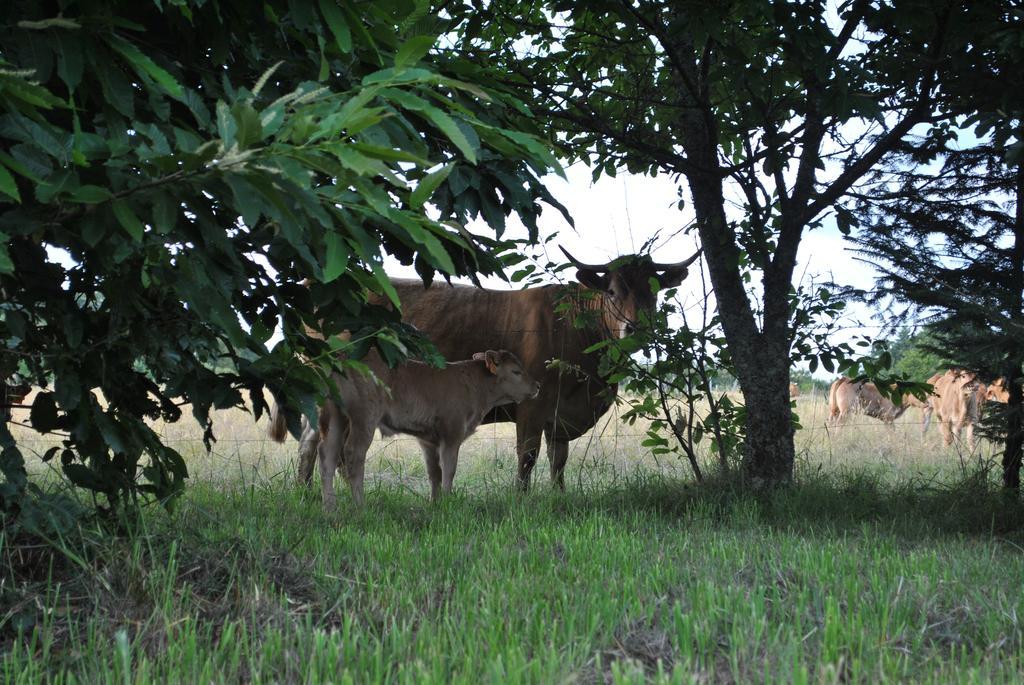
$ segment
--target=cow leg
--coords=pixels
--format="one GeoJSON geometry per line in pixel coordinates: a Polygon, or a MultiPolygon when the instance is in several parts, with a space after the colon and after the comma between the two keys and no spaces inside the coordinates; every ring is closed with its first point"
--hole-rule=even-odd
{"type": "Polygon", "coordinates": [[[552,486],[564,492],[565,490],[564,475],[564,471],[567,460],[569,448],[568,441],[555,438],[552,436],[553,431],[548,430],[545,434],[545,438],[548,458],[550,463],[551,480],[552,486]]]}
{"type": "Polygon", "coordinates": [[[321,429],[326,428],[326,435],[319,443],[318,449],[320,470],[322,482],[322,494],[325,511],[333,511],[336,507],[336,497],[334,489],[334,476],[342,451],[345,432],[341,413],[333,402],[326,402],[321,412],[321,429]]]}
{"type": "Polygon", "coordinates": [[[516,421],[518,469],[517,476],[517,484],[520,490],[526,492],[529,487],[532,471],[537,460],[540,446],[542,431],[542,426],[530,417],[522,416],[527,413],[520,411],[516,421]]]}
{"type": "Polygon", "coordinates": [[[441,491],[446,494],[452,491],[453,483],[458,461],[459,445],[445,442],[441,444],[439,449],[440,453],[440,466],[442,475],[441,486],[441,491]]]}
{"type": "Polygon", "coordinates": [[[317,459],[319,440],[319,434],[316,428],[310,425],[304,415],[302,422],[302,431],[298,451],[298,484],[309,486],[317,459]]]}
{"type": "Polygon", "coordinates": [[[435,501],[439,499],[442,475],[442,471],[438,446],[424,440],[418,440],[422,450],[431,489],[431,500],[435,501]]]}
{"type": "Polygon", "coordinates": [[[943,444],[947,446],[951,445],[953,441],[953,437],[952,422],[944,417],[940,417],[939,422],[939,426],[942,437],[943,444]]]}
{"type": "Polygon", "coordinates": [[[929,406],[927,406],[922,409],[922,431],[921,429],[922,436],[926,434],[930,425],[933,413],[933,409],[929,406]]]}

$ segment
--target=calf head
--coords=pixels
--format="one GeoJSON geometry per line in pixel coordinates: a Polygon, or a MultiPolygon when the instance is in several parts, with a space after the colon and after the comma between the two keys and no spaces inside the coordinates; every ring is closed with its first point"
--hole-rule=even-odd
{"type": "Polygon", "coordinates": [[[472,355],[472,359],[484,362],[488,371],[496,377],[496,385],[503,403],[516,403],[535,397],[539,392],[540,384],[527,373],[518,357],[514,354],[506,350],[489,350],[472,355]]]}
{"type": "Polygon", "coordinates": [[[679,286],[687,274],[687,267],[699,257],[700,251],[680,262],[665,264],[655,262],[646,256],[621,257],[606,264],[590,265],[579,262],[565,248],[560,248],[572,264],[577,268],[576,280],[586,287],[602,293],[601,305],[603,324],[611,335],[617,338],[632,334],[638,322],[649,317],[655,309],[658,290],[679,286]]]}

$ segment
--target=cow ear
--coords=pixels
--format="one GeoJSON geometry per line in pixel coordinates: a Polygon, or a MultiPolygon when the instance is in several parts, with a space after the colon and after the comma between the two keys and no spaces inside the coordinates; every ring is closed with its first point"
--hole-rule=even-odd
{"type": "Polygon", "coordinates": [[[576,278],[578,282],[587,287],[596,290],[607,291],[611,280],[609,275],[594,270],[586,269],[579,269],[576,273],[576,278]]]}
{"type": "Polygon", "coordinates": [[[656,276],[661,290],[675,287],[681,284],[687,275],[687,268],[675,270],[668,270],[661,272],[656,276]]]}

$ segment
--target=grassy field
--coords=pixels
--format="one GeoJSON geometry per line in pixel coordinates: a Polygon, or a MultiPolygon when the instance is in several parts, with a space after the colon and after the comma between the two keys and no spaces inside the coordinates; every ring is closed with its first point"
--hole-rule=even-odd
{"type": "Polygon", "coordinates": [[[572,446],[568,495],[550,493],[541,459],[533,492],[519,497],[509,488],[514,460],[510,426],[484,427],[464,449],[455,495],[435,505],[426,500],[426,476],[414,443],[402,440],[374,443],[366,509],[355,510],[345,496],[336,515],[323,515],[317,493],[293,485],[295,442],[271,444],[241,411],[218,416],[219,442],[209,456],[185,425],[165,427],[165,435],[189,456],[194,481],[173,514],[153,507],[134,536],[112,540],[91,529],[64,543],[64,552],[0,536],[0,671],[4,682],[496,682],[1020,682],[1024,665],[1024,506],[1001,497],[983,471],[991,447],[970,454],[942,446],[934,430],[921,442],[916,412],[891,431],[865,417],[837,433],[825,430],[821,396],[799,399],[798,484],[761,497],[737,492],[724,483],[692,484],[682,463],[656,462],[638,447],[640,429],[611,420],[572,446]]]}

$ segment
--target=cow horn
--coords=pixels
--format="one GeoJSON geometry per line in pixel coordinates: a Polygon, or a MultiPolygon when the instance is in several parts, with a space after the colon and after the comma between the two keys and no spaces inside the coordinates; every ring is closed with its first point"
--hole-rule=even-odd
{"type": "Polygon", "coordinates": [[[588,270],[598,272],[606,272],[610,270],[609,264],[590,265],[581,262],[574,257],[563,247],[559,245],[559,248],[573,265],[578,269],[588,270]]]}
{"type": "Polygon", "coordinates": [[[698,251],[688,258],[680,262],[674,263],[660,263],[654,262],[653,267],[660,271],[669,271],[684,270],[697,259],[702,254],[702,249],[698,249],[698,251]]]}

